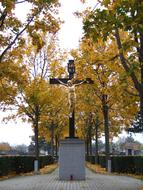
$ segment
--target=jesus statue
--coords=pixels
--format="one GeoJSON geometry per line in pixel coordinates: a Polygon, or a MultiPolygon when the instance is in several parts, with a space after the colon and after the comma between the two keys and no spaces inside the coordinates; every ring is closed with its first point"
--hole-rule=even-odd
{"type": "Polygon", "coordinates": [[[68,93],[69,107],[69,117],[73,117],[72,116],[73,110],[74,112],[76,98],[75,87],[80,85],[86,81],[84,79],[83,81],[76,84],[75,82],[74,84],[74,79],[73,78],[69,80],[68,79],[67,83],[65,83],[61,81],[58,79],[59,83],[68,88],[68,93]]]}

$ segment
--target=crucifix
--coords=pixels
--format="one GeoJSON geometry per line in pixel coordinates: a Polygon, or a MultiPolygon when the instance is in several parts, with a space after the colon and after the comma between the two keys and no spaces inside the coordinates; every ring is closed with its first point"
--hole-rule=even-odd
{"type": "Polygon", "coordinates": [[[75,87],[80,85],[83,84],[93,84],[93,81],[89,78],[84,79],[86,80],[75,80],[74,77],[75,71],[75,67],[74,60],[69,60],[68,64],[68,68],[69,78],[51,78],[50,80],[50,84],[59,84],[64,86],[68,88],[68,91],[69,95],[68,93],[69,107],[69,138],[76,138],[75,135],[75,102],[76,96],[75,91],[75,87]]]}

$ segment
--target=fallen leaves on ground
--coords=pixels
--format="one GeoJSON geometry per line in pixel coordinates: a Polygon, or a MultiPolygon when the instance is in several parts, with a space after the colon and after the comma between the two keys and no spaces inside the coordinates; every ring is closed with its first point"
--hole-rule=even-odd
{"type": "MultiPolygon", "coordinates": [[[[107,172],[105,168],[103,168],[99,165],[95,164],[92,164],[88,162],[86,163],[86,167],[90,169],[92,171],[96,173],[104,174],[113,175],[127,176],[142,180],[143,180],[143,175],[139,175],[124,173],[115,173],[117,172],[111,173],[107,172]]],[[[141,189],[142,190],[143,190],[143,188],[141,189]]]]}
{"type": "Polygon", "coordinates": [[[40,174],[38,175],[43,174],[47,174],[53,172],[58,166],[58,164],[56,163],[54,164],[48,165],[43,168],[40,169],[39,172],[35,173],[34,171],[32,172],[18,174],[14,173],[11,173],[6,176],[2,176],[1,175],[0,180],[5,180],[13,177],[20,176],[31,176],[36,174],[40,174]]]}
{"type": "Polygon", "coordinates": [[[41,169],[40,168],[40,173],[43,174],[45,174],[53,172],[58,166],[57,162],[56,164],[48,165],[41,169]]]}
{"type": "Polygon", "coordinates": [[[86,165],[86,167],[93,171],[94,172],[103,174],[107,174],[108,173],[104,167],[103,169],[100,165],[94,164],[92,164],[87,162],[86,165]]]}

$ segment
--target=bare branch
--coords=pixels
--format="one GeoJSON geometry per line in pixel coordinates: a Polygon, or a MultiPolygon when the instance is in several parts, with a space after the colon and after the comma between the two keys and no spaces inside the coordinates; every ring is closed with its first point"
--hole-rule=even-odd
{"type": "Polygon", "coordinates": [[[4,22],[7,15],[7,11],[6,13],[5,9],[1,15],[0,20],[0,29],[4,24],[4,22]]]}

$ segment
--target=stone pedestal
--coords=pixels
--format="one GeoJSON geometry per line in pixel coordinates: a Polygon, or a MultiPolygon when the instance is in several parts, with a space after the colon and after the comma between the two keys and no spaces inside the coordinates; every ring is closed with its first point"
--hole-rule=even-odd
{"type": "Polygon", "coordinates": [[[74,139],[68,138],[69,139],[62,140],[60,141],[59,156],[59,179],[62,180],[85,180],[85,144],[83,140],[78,139],[74,139]]]}

